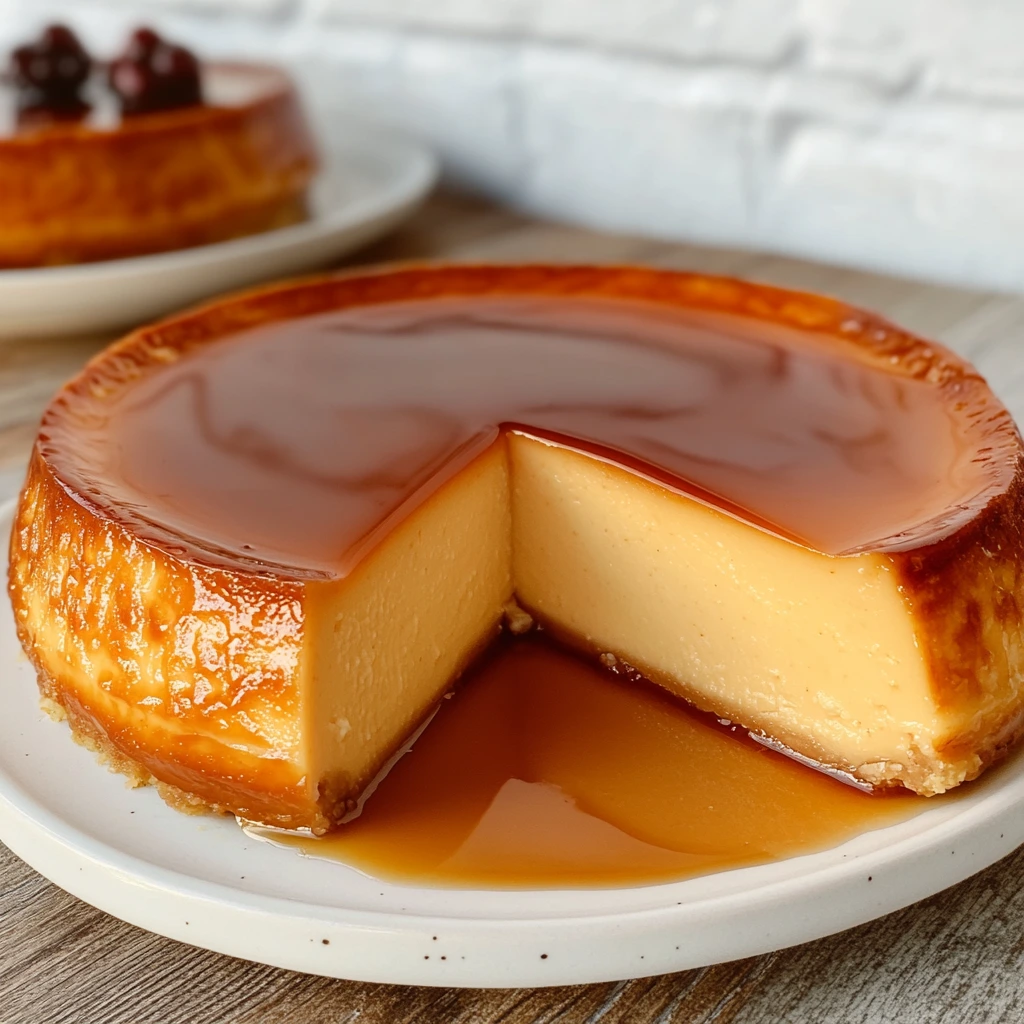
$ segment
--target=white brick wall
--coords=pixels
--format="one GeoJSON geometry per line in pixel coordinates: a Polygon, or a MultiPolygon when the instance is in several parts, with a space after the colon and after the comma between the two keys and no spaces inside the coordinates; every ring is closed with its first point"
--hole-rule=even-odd
{"type": "Polygon", "coordinates": [[[343,131],[342,114],[374,117],[415,133],[438,147],[452,176],[528,208],[601,226],[730,245],[749,246],[967,284],[1024,291],[1024,0],[152,0],[142,4],[123,0],[0,0],[0,45],[27,34],[42,20],[58,15],[78,26],[97,49],[108,49],[132,22],[153,21],[210,55],[252,54],[284,61],[298,74],[328,133],[343,131]]]}

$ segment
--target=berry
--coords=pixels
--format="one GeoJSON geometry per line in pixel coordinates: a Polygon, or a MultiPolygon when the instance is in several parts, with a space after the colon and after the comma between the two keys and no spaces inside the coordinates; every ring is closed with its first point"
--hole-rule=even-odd
{"type": "Polygon", "coordinates": [[[162,43],[161,37],[152,29],[147,27],[140,27],[133,31],[125,48],[125,56],[135,60],[144,60],[151,56],[162,43]]]}
{"type": "Polygon", "coordinates": [[[92,70],[92,61],[74,32],[62,25],[50,25],[35,42],[20,46],[11,53],[10,62],[11,76],[19,93],[31,93],[36,101],[52,100],[56,105],[68,105],[75,101],[81,102],[80,93],[92,70]]]}
{"type": "Polygon", "coordinates": [[[187,49],[164,40],[150,28],[138,28],[130,37],[123,54],[110,64],[109,79],[111,87],[119,97],[123,114],[128,115],[167,110],[197,104],[202,101],[199,62],[187,49]]]}
{"type": "Polygon", "coordinates": [[[66,26],[55,24],[47,27],[35,42],[15,48],[10,57],[10,71],[16,89],[19,123],[35,123],[48,120],[79,119],[90,109],[80,93],[91,73],[92,61],[76,35],[66,26]]]}

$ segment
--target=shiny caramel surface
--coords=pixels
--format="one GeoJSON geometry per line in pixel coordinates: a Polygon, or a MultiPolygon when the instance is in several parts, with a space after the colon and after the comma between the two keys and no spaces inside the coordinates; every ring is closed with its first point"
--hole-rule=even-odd
{"type": "Polygon", "coordinates": [[[128,352],[110,357],[77,391],[50,409],[40,436],[40,452],[88,501],[91,494],[152,544],[217,565],[263,568],[306,576],[343,576],[389,527],[506,429],[517,429],[610,459],[760,526],[828,553],[905,549],[929,544],[954,532],[1007,485],[1016,462],[1018,441],[1008,416],[981,381],[951,355],[911,339],[887,350],[863,325],[830,308],[809,325],[778,311],[756,318],[760,289],[726,282],[743,301],[698,304],[645,300],[599,284],[577,294],[503,293],[497,268],[491,290],[466,270],[472,287],[432,283],[435,294],[420,299],[412,286],[401,301],[367,301],[304,316],[243,327],[214,342],[161,350],[160,364],[137,371],[128,352]]]}
{"type": "Polygon", "coordinates": [[[694,712],[642,680],[621,678],[535,634],[499,646],[442,705],[430,724],[379,785],[357,818],[320,840],[255,831],[310,855],[336,858],[375,876],[408,883],[498,887],[613,886],[655,883],[807,853],[913,815],[923,807],[922,797],[869,795],[801,765],[748,739],[741,730],[694,712]]]}

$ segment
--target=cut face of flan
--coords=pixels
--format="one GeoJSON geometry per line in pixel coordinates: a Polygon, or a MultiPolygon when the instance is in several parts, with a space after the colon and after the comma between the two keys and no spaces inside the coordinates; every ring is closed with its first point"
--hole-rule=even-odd
{"type": "Polygon", "coordinates": [[[951,353],[833,301],[731,281],[642,269],[437,267],[330,278],[241,296],[136,333],[99,356],[56,397],[43,420],[12,536],[10,588],[20,634],[45,694],[65,710],[76,730],[136,777],[156,780],[178,797],[270,824],[321,831],[342,820],[383,767],[518,606],[559,637],[622,673],[638,672],[699,707],[859,783],[937,794],[980,774],[1021,732],[1021,440],[1009,416],[975,372],[951,353]]]}

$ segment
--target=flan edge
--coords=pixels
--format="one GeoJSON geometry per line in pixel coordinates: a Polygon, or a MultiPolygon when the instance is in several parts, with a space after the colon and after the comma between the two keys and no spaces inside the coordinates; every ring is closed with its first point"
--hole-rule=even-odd
{"type": "Polygon", "coordinates": [[[134,539],[125,529],[86,510],[69,495],[37,453],[33,456],[12,531],[9,588],[19,640],[36,671],[42,696],[62,708],[74,735],[136,784],[155,780],[174,805],[203,806],[286,828],[326,828],[317,805],[316,782],[306,777],[298,736],[277,727],[292,718],[302,698],[302,635],[304,620],[300,585],[271,579],[252,579],[188,564],[134,539]],[[113,597],[102,583],[113,576],[121,583],[113,597]]]}

